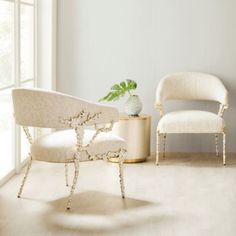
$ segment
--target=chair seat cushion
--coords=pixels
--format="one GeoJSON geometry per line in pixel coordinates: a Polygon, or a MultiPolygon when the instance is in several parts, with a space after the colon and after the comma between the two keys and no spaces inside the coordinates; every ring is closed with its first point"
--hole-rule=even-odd
{"type": "Polygon", "coordinates": [[[193,110],[185,110],[183,111],[177,111],[168,113],[161,118],[158,124],[157,130],[161,133],[221,133],[225,127],[225,123],[223,119],[221,117],[214,113],[205,111],[193,110]]]}
{"type": "MultiPolygon", "coordinates": [[[[41,161],[54,162],[64,162],[73,159],[76,151],[76,135],[74,130],[62,130],[64,131],[59,131],[44,135],[37,139],[35,141],[31,146],[31,154],[33,159],[41,161]]],[[[121,138],[116,136],[110,132],[106,133],[101,133],[96,137],[94,141],[90,146],[88,150],[90,155],[94,156],[104,154],[108,152],[108,151],[112,152],[116,152],[122,149],[126,149],[126,142],[121,138]]],[[[91,139],[95,132],[96,131],[90,130],[84,130],[84,136],[83,145],[87,145],[91,139]]],[[[87,152],[83,151],[80,156],[80,161],[90,160],[87,152]]]]}

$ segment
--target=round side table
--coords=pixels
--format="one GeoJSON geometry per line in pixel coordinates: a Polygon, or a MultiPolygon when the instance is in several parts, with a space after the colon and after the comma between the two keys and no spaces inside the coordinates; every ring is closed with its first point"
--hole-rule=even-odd
{"type": "MultiPolygon", "coordinates": [[[[141,162],[145,161],[148,156],[150,156],[150,140],[151,120],[151,116],[143,114],[142,114],[138,116],[129,116],[125,114],[120,114],[119,122],[115,123],[112,132],[127,141],[127,152],[124,161],[124,163],[134,163],[141,162]]],[[[117,158],[110,158],[110,161],[115,162],[117,162],[117,158]]]]}

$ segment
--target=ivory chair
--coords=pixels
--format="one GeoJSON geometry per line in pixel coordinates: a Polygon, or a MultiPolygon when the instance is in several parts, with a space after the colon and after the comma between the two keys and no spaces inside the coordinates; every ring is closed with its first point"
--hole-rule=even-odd
{"type": "Polygon", "coordinates": [[[21,88],[12,90],[15,120],[17,124],[22,126],[31,146],[29,156],[29,163],[17,197],[21,197],[22,191],[33,160],[65,164],[66,185],[68,185],[67,167],[69,163],[74,163],[74,174],[73,181],[67,203],[67,209],[70,209],[72,197],[76,186],[79,173],[79,163],[84,160],[94,160],[114,158],[118,158],[121,194],[123,199],[125,197],[122,165],[123,163],[123,156],[126,151],[126,144],[124,140],[108,132],[112,130],[113,123],[118,121],[119,117],[117,109],[111,107],[93,103],[71,96],[56,92],[50,91],[46,91],[35,89],[28,89],[21,88]],[[57,129],[66,129],[47,134],[40,137],[34,141],[29,131],[28,127],[50,128],[57,129]],[[85,129],[86,126],[92,126],[96,129],[94,131],[85,129]]]}
{"type": "Polygon", "coordinates": [[[220,79],[212,75],[208,74],[193,72],[186,72],[184,73],[176,73],[168,75],[161,79],[156,91],[156,96],[155,107],[160,111],[160,119],[157,128],[156,164],[158,165],[159,161],[159,153],[160,135],[163,135],[163,157],[165,157],[165,147],[166,135],[169,133],[215,133],[216,151],[216,155],[219,156],[218,145],[218,135],[223,133],[223,164],[226,165],[226,152],[225,148],[226,142],[226,132],[224,119],[222,117],[224,112],[228,107],[228,94],[226,89],[220,79]],[[176,111],[164,114],[163,107],[163,103],[168,100],[205,100],[218,102],[220,104],[218,114],[206,111],[196,110],[188,110],[176,111]]]}

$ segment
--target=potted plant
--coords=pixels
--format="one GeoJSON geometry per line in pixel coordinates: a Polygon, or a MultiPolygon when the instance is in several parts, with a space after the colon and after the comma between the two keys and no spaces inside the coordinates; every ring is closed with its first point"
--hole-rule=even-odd
{"type": "Polygon", "coordinates": [[[131,116],[138,116],[142,109],[142,104],[140,99],[138,95],[132,94],[132,91],[136,89],[137,87],[137,83],[133,80],[126,79],[128,80],[124,81],[123,81],[118,84],[113,85],[111,88],[110,92],[104,97],[99,100],[100,101],[115,101],[119,99],[125,95],[125,94],[129,94],[129,97],[125,104],[124,108],[126,113],[131,116]]]}

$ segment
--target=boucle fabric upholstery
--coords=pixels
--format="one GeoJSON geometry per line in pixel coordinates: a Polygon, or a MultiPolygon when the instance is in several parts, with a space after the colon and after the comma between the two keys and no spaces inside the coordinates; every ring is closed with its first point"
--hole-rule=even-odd
{"type": "Polygon", "coordinates": [[[219,156],[218,143],[218,134],[223,134],[223,164],[226,165],[226,136],[225,123],[222,117],[225,109],[228,109],[228,93],[220,79],[215,76],[203,73],[193,72],[181,72],[168,75],[161,79],[156,91],[156,97],[155,106],[159,111],[161,117],[157,126],[157,139],[156,160],[156,164],[159,165],[159,154],[160,152],[159,148],[161,133],[163,137],[163,158],[165,155],[165,148],[166,134],[173,133],[215,133],[216,155],[219,156]],[[192,110],[186,110],[170,112],[164,115],[163,103],[168,100],[199,100],[212,101],[220,103],[218,114],[206,111],[192,110]]]}
{"type": "Polygon", "coordinates": [[[228,94],[226,89],[220,79],[215,76],[209,74],[194,72],[182,72],[180,73],[176,73],[169,75],[165,76],[160,82],[157,89],[156,94],[156,105],[161,105],[164,101],[169,100],[179,100],[177,99],[184,100],[203,100],[216,101],[228,107],[228,94]]]}
{"type": "MultiPolygon", "coordinates": [[[[53,91],[46,91],[38,89],[31,89],[19,88],[12,90],[12,95],[13,99],[15,120],[17,124],[24,126],[40,127],[45,128],[66,128],[66,125],[61,123],[59,119],[66,119],[75,116],[83,110],[92,114],[102,112],[98,119],[96,119],[96,124],[103,123],[108,123],[112,121],[114,122],[119,120],[119,115],[118,110],[112,107],[99,104],[93,103],[68,95],[53,91]]],[[[87,125],[91,125],[95,123],[94,121],[87,122],[87,125]]]]}
{"type": "MultiPolygon", "coordinates": [[[[76,141],[77,143],[75,132],[74,130],[62,130],[64,131],[59,131],[42,136],[36,140],[31,146],[31,154],[33,159],[41,161],[53,162],[60,163],[60,162],[64,163],[69,160],[73,159],[76,152],[76,141]]],[[[88,150],[91,155],[94,156],[98,154],[102,154],[108,151],[112,152],[116,152],[122,149],[126,149],[126,143],[123,139],[116,136],[110,132],[106,133],[100,133],[91,145],[88,150]]],[[[91,130],[85,130],[84,133],[83,145],[88,144],[92,137],[95,131],[91,130]]],[[[84,150],[79,156],[79,161],[83,161],[88,160],[88,155],[84,150]]]]}
{"type": "Polygon", "coordinates": [[[160,133],[220,133],[224,131],[225,125],[223,118],[213,113],[205,111],[193,110],[186,110],[182,111],[177,111],[168,113],[161,118],[158,124],[157,129],[160,133]]]}

